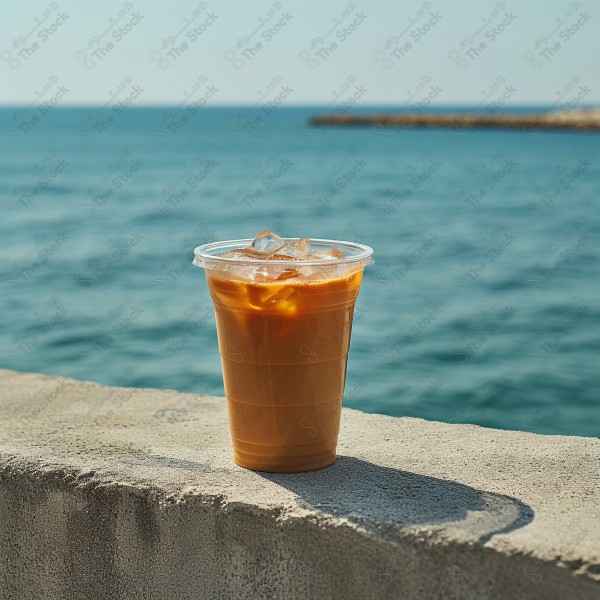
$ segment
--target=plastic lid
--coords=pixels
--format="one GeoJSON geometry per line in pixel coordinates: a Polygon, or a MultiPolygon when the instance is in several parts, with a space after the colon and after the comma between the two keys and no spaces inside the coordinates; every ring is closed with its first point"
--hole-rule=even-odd
{"type": "MultiPolygon", "coordinates": [[[[225,252],[249,247],[252,243],[253,239],[238,239],[204,244],[195,248],[193,265],[207,269],[228,269],[228,266],[232,267],[245,265],[266,266],[279,266],[289,268],[315,266],[330,266],[360,263],[365,266],[373,263],[373,249],[367,245],[351,242],[322,239],[311,239],[310,252],[326,252],[334,248],[340,250],[345,256],[341,258],[327,258],[286,260],[284,263],[266,258],[224,257],[219,255],[225,252]]],[[[302,238],[283,238],[284,242],[296,241],[302,238]]]]}

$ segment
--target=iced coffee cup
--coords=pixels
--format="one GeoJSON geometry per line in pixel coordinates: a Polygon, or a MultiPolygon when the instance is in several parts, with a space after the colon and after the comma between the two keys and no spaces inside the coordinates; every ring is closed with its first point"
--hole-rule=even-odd
{"type": "Polygon", "coordinates": [[[265,230],[253,240],[246,239],[205,244],[195,249],[194,265],[205,268],[210,293],[214,304],[235,464],[252,470],[274,472],[293,472],[320,469],[335,461],[354,307],[365,266],[372,262],[372,248],[361,244],[329,240],[283,239],[265,230]]]}

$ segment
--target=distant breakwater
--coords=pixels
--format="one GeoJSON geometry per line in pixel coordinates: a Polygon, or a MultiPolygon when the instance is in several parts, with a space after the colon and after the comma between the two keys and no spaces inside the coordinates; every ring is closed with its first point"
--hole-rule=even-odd
{"type": "Polygon", "coordinates": [[[337,114],[327,115],[318,115],[311,118],[309,123],[314,126],[373,126],[402,127],[445,127],[472,128],[509,128],[531,130],[536,128],[543,129],[560,129],[590,131],[600,131],[600,109],[598,110],[583,110],[530,114],[470,114],[448,113],[444,114],[422,113],[393,114],[389,113],[366,115],[337,114]]]}

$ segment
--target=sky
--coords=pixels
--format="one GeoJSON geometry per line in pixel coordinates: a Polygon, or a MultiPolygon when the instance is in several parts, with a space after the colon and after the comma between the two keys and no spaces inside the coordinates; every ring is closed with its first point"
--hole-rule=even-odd
{"type": "Polygon", "coordinates": [[[566,2],[537,0],[497,2],[454,1],[450,2],[331,1],[208,2],[35,1],[3,3],[0,13],[0,105],[29,105],[42,95],[53,105],[106,105],[126,80],[130,105],[183,105],[193,102],[203,105],[260,104],[266,98],[282,105],[320,104],[346,108],[364,105],[437,105],[460,104],[491,106],[542,104],[567,108],[600,103],[600,5],[589,2],[566,2]]]}

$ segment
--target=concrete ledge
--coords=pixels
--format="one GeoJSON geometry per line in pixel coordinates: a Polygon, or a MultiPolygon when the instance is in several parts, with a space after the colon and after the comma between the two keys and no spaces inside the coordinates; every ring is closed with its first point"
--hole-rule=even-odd
{"type": "Polygon", "coordinates": [[[599,439],[545,436],[344,411],[338,462],[326,470],[294,475],[258,474],[233,466],[224,399],[148,389],[113,388],[68,379],[0,370],[0,599],[93,599],[306,598],[509,599],[597,599],[600,595],[599,439]]]}

